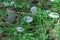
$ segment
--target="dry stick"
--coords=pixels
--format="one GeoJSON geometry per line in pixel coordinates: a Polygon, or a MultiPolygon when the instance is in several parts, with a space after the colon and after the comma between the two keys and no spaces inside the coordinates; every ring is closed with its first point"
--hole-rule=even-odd
{"type": "MultiPolygon", "coordinates": [[[[26,15],[26,13],[22,12],[16,12],[16,14],[21,14],[26,15]]],[[[27,15],[33,16],[37,16],[39,15],[35,14],[30,13],[30,14],[27,15]]]]}

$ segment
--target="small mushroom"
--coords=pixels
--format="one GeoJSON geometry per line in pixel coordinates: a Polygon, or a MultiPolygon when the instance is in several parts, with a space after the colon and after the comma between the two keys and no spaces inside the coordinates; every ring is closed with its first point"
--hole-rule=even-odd
{"type": "Polygon", "coordinates": [[[18,27],[15,29],[19,32],[23,32],[24,28],[20,27],[18,27]]]}
{"type": "Polygon", "coordinates": [[[26,16],[22,19],[26,22],[29,23],[33,21],[33,18],[29,16],[26,16]]]}
{"type": "Polygon", "coordinates": [[[37,12],[37,8],[38,7],[34,6],[33,7],[32,6],[30,10],[32,14],[36,14],[37,12]]]}
{"type": "Polygon", "coordinates": [[[59,18],[59,14],[55,12],[50,12],[49,16],[52,18],[59,18]]]}

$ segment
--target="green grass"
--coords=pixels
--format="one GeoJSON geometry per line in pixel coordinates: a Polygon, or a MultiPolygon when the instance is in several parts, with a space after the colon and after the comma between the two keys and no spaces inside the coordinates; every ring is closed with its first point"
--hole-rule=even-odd
{"type": "MultiPolygon", "coordinates": [[[[19,8],[17,5],[19,5],[18,3],[20,3],[18,2],[20,0],[16,1],[16,4],[15,4],[17,7],[14,6],[9,6],[11,8],[14,7],[16,10],[20,12],[24,12],[25,14],[16,14],[17,18],[15,18],[15,20],[14,20],[15,22],[14,23],[11,23],[9,24],[9,23],[3,21],[3,20],[6,20],[7,17],[7,14],[6,14],[6,8],[3,7],[2,9],[0,9],[0,35],[1,35],[3,40],[53,40],[53,38],[55,39],[55,38],[58,38],[58,40],[60,40],[60,24],[57,24],[59,20],[60,21],[60,17],[57,19],[54,18],[54,19],[50,17],[49,17],[49,12],[48,13],[43,10],[48,10],[48,9],[54,12],[56,12],[59,13],[60,16],[60,3],[59,2],[53,2],[53,3],[49,2],[48,0],[46,3],[45,1],[41,0],[41,1],[39,1],[39,3],[36,4],[37,8],[38,11],[37,11],[37,14],[36,15],[30,15],[31,14],[29,9],[30,9],[30,5],[34,5],[30,3],[26,4],[25,2],[22,2],[22,4],[20,6],[22,6],[22,8],[19,8]],[[22,18],[27,15],[26,14],[30,15],[31,17],[33,17],[34,21],[30,23],[27,23],[23,21],[22,18]],[[16,27],[19,27],[20,26],[24,28],[24,31],[23,32],[17,32],[16,27]],[[53,37],[53,33],[54,35],[58,35],[58,37],[57,36],[53,37]],[[45,14],[42,14],[44,12],[45,14]],[[42,2],[44,2],[44,4],[42,2]],[[51,5],[51,7],[49,7],[51,5]],[[44,8],[42,9],[42,7],[44,8]],[[51,4],[49,5],[49,4],[51,4]],[[44,5],[44,7],[43,6],[44,5]],[[54,31],[54,30],[56,30],[54,31]],[[17,4],[17,5],[16,5],[17,4]],[[59,5],[59,6],[58,5],[59,5]],[[19,20],[19,21],[18,21],[19,20]]],[[[2,3],[2,2],[1,3],[2,3]]],[[[56,40],[57,40],[57,39],[56,40]]]]}

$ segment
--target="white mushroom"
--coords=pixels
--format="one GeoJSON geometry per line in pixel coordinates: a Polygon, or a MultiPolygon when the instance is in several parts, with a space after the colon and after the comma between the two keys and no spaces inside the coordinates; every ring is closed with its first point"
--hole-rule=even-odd
{"type": "Polygon", "coordinates": [[[19,32],[23,32],[24,28],[20,27],[18,27],[15,29],[19,32]]]}
{"type": "Polygon", "coordinates": [[[24,20],[28,23],[29,23],[33,21],[33,18],[29,16],[26,16],[22,19],[24,20]]]}
{"type": "Polygon", "coordinates": [[[38,7],[34,6],[33,7],[32,6],[30,10],[32,14],[36,14],[37,12],[37,8],[38,7]]]}
{"type": "Polygon", "coordinates": [[[53,18],[59,18],[59,14],[55,12],[50,12],[49,16],[53,18]]]}

